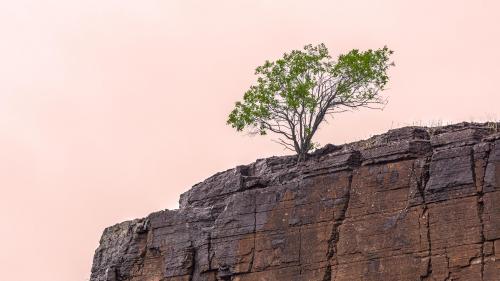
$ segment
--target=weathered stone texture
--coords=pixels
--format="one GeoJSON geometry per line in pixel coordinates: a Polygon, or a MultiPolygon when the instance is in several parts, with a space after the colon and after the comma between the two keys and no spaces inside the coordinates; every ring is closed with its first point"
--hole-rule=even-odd
{"type": "Polygon", "coordinates": [[[144,218],[115,225],[105,230],[94,258],[90,281],[204,281],[227,280],[253,281],[262,280],[304,281],[403,280],[441,280],[500,281],[500,134],[496,131],[499,125],[462,123],[438,128],[405,127],[362,141],[341,146],[328,145],[312,154],[308,160],[297,165],[295,157],[272,157],[216,174],[180,196],[180,209],[159,211],[144,218]]]}

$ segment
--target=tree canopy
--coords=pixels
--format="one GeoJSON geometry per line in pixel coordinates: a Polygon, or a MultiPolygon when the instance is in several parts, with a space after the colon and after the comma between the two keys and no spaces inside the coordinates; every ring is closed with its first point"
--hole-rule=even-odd
{"type": "Polygon", "coordinates": [[[293,50],[274,62],[268,61],[256,68],[255,73],[257,80],[243,95],[243,100],[236,102],[235,107],[229,115],[227,123],[239,131],[247,129],[252,133],[264,135],[270,132],[275,133],[278,137],[277,142],[289,149],[295,151],[299,156],[302,160],[315,145],[312,138],[324,120],[333,114],[360,108],[380,108],[385,104],[385,100],[380,93],[389,81],[388,68],[395,64],[388,60],[393,51],[384,46],[382,49],[361,51],[354,49],[345,54],[340,54],[336,60],[332,59],[326,46],[321,44],[315,46],[308,44],[301,50],[293,50]]]}

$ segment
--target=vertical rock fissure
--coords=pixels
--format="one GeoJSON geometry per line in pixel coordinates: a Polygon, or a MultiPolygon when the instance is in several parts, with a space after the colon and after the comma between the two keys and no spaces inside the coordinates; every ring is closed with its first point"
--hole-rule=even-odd
{"type": "MultiPolygon", "coordinates": [[[[479,188],[477,188],[477,210],[478,218],[480,225],[480,253],[481,269],[480,274],[481,280],[484,280],[484,270],[485,260],[484,245],[485,241],[484,228],[483,216],[484,212],[484,204],[483,200],[484,190],[483,192],[484,185],[484,181],[485,173],[483,173],[481,182],[480,183],[482,186],[479,188]]],[[[471,149],[471,153],[470,157],[471,167],[473,179],[474,184],[477,185],[478,181],[476,171],[476,165],[475,154],[474,149],[471,149]]],[[[485,159],[482,159],[487,162],[489,155],[489,149],[485,154],[485,159]]]]}
{"type": "MultiPolygon", "coordinates": [[[[420,281],[428,280],[432,275],[433,270],[432,265],[432,247],[430,229],[430,221],[427,202],[426,200],[425,189],[430,176],[430,163],[432,160],[432,155],[424,158],[424,162],[422,168],[422,173],[420,178],[417,178],[417,187],[421,195],[422,201],[422,206],[423,208],[421,216],[425,219],[426,233],[427,246],[428,250],[427,251],[428,259],[426,272],[420,276],[420,281]]],[[[415,169],[415,167],[412,168],[415,169]]]]}
{"type": "Polygon", "coordinates": [[[195,270],[197,265],[196,260],[196,256],[197,252],[196,248],[192,245],[189,250],[192,257],[191,268],[190,267],[189,277],[189,281],[192,281],[194,278],[195,270]]]}
{"type": "Polygon", "coordinates": [[[298,253],[299,269],[299,275],[302,275],[302,262],[301,258],[302,244],[302,239],[301,226],[298,227],[299,231],[299,244],[298,253]]]}
{"type": "Polygon", "coordinates": [[[348,178],[348,182],[347,191],[345,197],[345,202],[340,214],[339,218],[335,220],[333,224],[331,236],[328,242],[328,250],[327,254],[328,262],[328,266],[323,277],[323,281],[331,281],[332,271],[331,267],[335,265],[337,267],[339,263],[338,258],[338,253],[337,244],[340,238],[340,227],[344,222],[349,205],[351,195],[353,176],[352,172],[348,178]]]}
{"type": "Polygon", "coordinates": [[[209,231],[207,234],[207,254],[208,270],[212,270],[212,261],[211,250],[212,244],[211,246],[212,241],[211,234],[209,231]]]}
{"type": "Polygon", "coordinates": [[[249,264],[248,271],[248,272],[252,272],[254,260],[255,259],[256,247],[256,243],[257,225],[256,223],[257,219],[257,196],[254,196],[254,220],[253,239],[253,243],[252,256],[249,264]]]}
{"type": "MultiPolygon", "coordinates": [[[[422,201],[421,204],[424,204],[424,192],[422,186],[421,188],[422,182],[422,175],[417,175],[416,167],[416,163],[418,160],[412,164],[410,178],[414,182],[410,182],[410,192],[408,196],[408,200],[407,204],[405,208],[409,208],[414,207],[420,205],[414,205],[411,201],[415,199],[413,196],[412,183],[414,183],[415,184],[416,192],[418,192],[418,195],[422,201]]],[[[418,222],[419,238],[419,244],[420,248],[421,248],[423,244],[422,229],[422,224],[419,218],[418,222]]],[[[420,215],[420,217],[421,218],[424,214],[425,208],[420,215]]],[[[427,238],[426,236],[426,240],[427,242],[427,238]]]]}

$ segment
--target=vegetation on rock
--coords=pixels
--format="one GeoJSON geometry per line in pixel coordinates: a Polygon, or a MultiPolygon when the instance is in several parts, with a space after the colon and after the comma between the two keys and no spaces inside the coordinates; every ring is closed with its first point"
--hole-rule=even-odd
{"type": "Polygon", "coordinates": [[[395,65],[388,60],[393,51],[385,47],[375,50],[360,51],[355,49],[333,60],[324,44],[315,45],[307,45],[301,50],[294,50],[273,62],[267,61],[262,65],[256,68],[257,82],[246,91],[243,97],[243,101],[238,101],[228,118],[227,123],[239,131],[247,129],[252,133],[264,135],[271,131],[279,136],[277,142],[298,154],[300,159],[304,159],[308,152],[316,146],[312,139],[322,123],[329,116],[337,113],[364,107],[369,108],[379,108],[386,103],[380,94],[389,80],[387,72],[389,67],[395,65]]]}

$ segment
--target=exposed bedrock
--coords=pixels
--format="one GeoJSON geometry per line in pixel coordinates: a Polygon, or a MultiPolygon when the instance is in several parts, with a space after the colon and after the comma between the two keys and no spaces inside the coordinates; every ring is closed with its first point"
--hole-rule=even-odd
{"type": "Polygon", "coordinates": [[[329,145],[317,151],[307,161],[297,165],[295,157],[272,157],[216,174],[180,196],[180,209],[155,212],[145,218],[121,223],[105,229],[95,254],[90,281],[199,281],[228,280],[254,281],[261,280],[305,281],[404,280],[435,280],[500,281],[500,136],[498,123],[461,123],[439,128],[407,127],[393,130],[367,140],[340,146],[329,145]]]}

